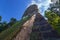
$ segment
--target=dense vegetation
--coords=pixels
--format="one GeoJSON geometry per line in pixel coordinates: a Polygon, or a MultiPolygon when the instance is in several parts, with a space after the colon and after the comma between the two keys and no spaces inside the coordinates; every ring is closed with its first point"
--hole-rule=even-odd
{"type": "Polygon", "coordinates": [[[46,17],[48,21],[52,26],[58,33],[60,36],[60,0],[59,1],[58,3],[58,0],[55,4],[54,2],[52,7],[51,5],[48,9],[47,11],[46,9],[45,16],[46,17]]]}
{"type": "Polygon", "coordinates": [[[45,16],[50,24],[51,24],[54,29],[57,30],[57,31],[60,35],[60,16],[56,15],[58,14],[51,11],[46,11],[45,14],[45,16]]]}
{"type": "Polygon", "coordinates": [[[2,16],[0,16],[0,32],[1,32],[11,27],[11,26],[17,22],[18,21],[14,18],[11,18],[8,24],[6,21],[3,21],[2,23],[2,16]]]}
{"type": "Polygon", "coordinates": [[[9,28],[6,30],[4,30],[4,31],[0,33],[0,40],[10,40],[21,30],[22,26],[23,23],[29,19],[29,17],[26,17],[17,22],[9,28]]]}

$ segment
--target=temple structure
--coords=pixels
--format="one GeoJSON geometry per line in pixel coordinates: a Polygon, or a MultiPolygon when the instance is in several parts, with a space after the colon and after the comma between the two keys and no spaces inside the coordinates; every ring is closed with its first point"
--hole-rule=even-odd
{"type": "Polygon", "coordinates": [[[59,39],[59,35],[58,37],[56,30],[55,32],[54,28],[52,28],[52,27],[45,19],[38,11],[39,11],[37,5],[34,4],[34,5],[29,6],[26,11],[25,11],[23,16],[21,17],[23,18],[27,16],[28,18],[30,15],[31,18],[24,23],[22,27],[23,27],[20,32],[19,31],[17,35],[15,35],[17,36],[12,39],[15,40],[58,40],[59,39]]]}

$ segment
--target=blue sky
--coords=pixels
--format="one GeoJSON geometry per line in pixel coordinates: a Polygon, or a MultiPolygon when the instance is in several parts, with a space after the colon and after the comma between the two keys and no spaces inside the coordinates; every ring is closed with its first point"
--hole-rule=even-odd
{"type": "Polygon", "coordinates": [[[46,9],[47,9],[50,2],[50,0],[0,0],[0,16],[2,16],[2,21],[8,21],[9,23],[10,19],[10,18],[14,17],[15,18],[18,20],[20,20],[24,12],[28,6],[33,4],[37,4],[39,9],[40,9],[41,14],[43,15],[45,14],[43,14],[46,9]],[[48,3],[48,4],[47,5],[47,3],[48,3]]]}

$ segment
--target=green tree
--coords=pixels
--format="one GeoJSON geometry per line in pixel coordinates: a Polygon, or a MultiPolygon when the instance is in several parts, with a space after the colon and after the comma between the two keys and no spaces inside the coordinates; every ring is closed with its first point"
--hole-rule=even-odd
{"type": "Polygon", "coordinates": [[[2,21],[1,23],[2,17],[0,15],[0,33],[2,30],[2,21]]]}
{"type": "Polygon", "coordinates": [[[3,23],[3,27],[4,29],[8,28],[7,23],[5,20],[3,23]]]}
{"type": "Polygon", "coordinates": [[[0,25],[0,32],[1,32],[8,28],[7,24],[8,23],[4,21],[4,23],[3,21],[0,25]]]}
{"type": "Polygon", "coordinates": [[[2,18],[0,15],[0,23],[2,19],[2,18]]]}
{"type": "Polygon", "coordinates": [[[8,27],[10,27],[17,22],[16,18],[11,18],[9,24],[8,22],[8,27]]]}
{"type": "Polygon", "coordinates": [[[49,23],[51,24],[54,29],[58,31],[59,34],[60,32],[60,17],[57,15],[58,14],[51,11],[46,11],[45,14],[46,19],[47,18],[49,23]]]}

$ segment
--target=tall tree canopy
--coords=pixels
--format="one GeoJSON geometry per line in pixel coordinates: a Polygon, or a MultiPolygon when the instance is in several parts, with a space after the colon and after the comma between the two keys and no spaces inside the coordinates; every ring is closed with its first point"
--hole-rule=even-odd
{"type": "Polygon", "coordinates": [[[50,24],[51,24],[54,29],[58,31],[59,34],[60,32],[60,17],[57,15],[58,14],[51,11],[46,11],[45,14],[45,16],[50,24]]]}
{"type": "Polygon", "coordinates": [[[0,15],[0,23],[2,19],[2,18],[0,15]]]}

